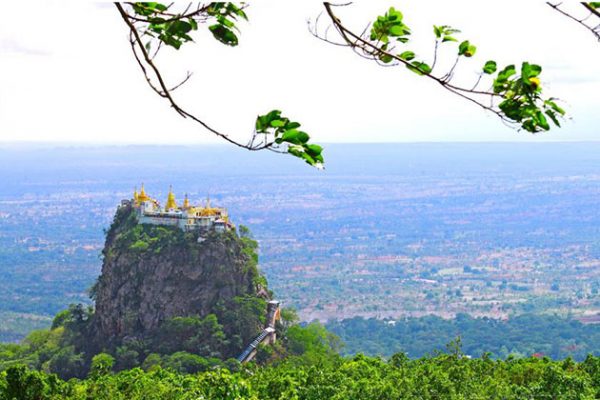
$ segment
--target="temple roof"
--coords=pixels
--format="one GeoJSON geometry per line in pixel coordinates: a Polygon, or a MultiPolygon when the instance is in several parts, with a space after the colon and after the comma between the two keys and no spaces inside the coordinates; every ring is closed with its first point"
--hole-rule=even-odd
{"type": "Polygon", "coordinates": [[[176,204],[175,196],[172,191],[172,187],[171,186],[168,194],[167,201],[165,206],[165,210],[176,209],[178,209],[177,202],[176,204]]]}
{"type": "MultiPolygon", "coordinates": [[[[137,196],[137,201],[140,202],[149,201],[151,198],[147,195],[145,191],[144,184],[142,183],[140,192],[137,196]]],[[[134,193],[134,200],[135,198],[135,191],[134,193]]]]}

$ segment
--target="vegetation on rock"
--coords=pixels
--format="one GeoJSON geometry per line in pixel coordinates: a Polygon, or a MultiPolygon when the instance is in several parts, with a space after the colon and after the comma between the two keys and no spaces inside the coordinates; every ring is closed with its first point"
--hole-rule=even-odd
{"type": "Polygon", "coordinates": [[[68,379],[75,377],[96,376],[107,369],[119,371],[141,366],[149,368],[160,366],[187,373],[194,373],[221,366],[237,369],[235,358],[249,344],[264,327],[267,300],[271,298],[267,283],[258,270],[257,244],[246,227],[240,228],[240,236],[234,231],[209,233],[199,242],[197,232],[186,232],[174,227],[138,224],[132,207],[120,207],[106,236],[102,274],[89,292],[97,307],[75,305],[57,314],[50,329],[32,332],[21,344],[0,345],[0,371],[20,364],[68,379]]]}

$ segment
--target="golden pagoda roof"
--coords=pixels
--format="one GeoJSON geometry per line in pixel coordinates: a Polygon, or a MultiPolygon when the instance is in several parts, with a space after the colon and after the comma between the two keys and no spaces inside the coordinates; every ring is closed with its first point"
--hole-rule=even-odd
{"type": "Polygon", "coordinates": [[[204,207],[200,209],[200,214],[203,216],[213,216],[221,214],[222,209],[215,207],[211,207],[210,201],[210,197],[208,195],[206,201],[206,202],[204,207]]]}
{"type": "Polygon", "coordinates": [[[175,198],[175,196],[172,191],[172,187],[171,186],[168,194],[167,201],[165,206],[165,210],[173,209],[177,209],[178,207],[175,198]]]}
{"type": "MultiPolygon", "coordinates": [[[[139,194],[137,196],[137,201],[139,202],[143,202],[151,200],[151,198],[147,195],[145,191],[144,185],[142,182],[141,190],[139,194]]],[[[135,197],[135,192],[134,195],[135,197]]]]}
{"type": "Polygon", "coordinates": [[[188,213],[193,214],[200,216],[214,216],[219,215],[223,212],[220,208],[216,208],[196,207],[189,207],[191,208],[187,209],[188,213]]]}

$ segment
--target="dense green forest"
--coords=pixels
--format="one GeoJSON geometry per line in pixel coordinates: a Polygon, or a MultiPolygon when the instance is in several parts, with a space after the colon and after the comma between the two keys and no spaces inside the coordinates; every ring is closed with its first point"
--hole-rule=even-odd
{"type": "Polygon", "coordinates": [[[460,336],[464,353],[473,357],[479,357],[486,352],[493,358],[505,358],[510,355],[518,357],[539,356],[547,356],[555,360],[570,357],[581,362],[588,354],[600,356],[600,325],[592,324],[584,324],[576,320],[550,315],[523,314],[506,320],[486,318],[475,318],[465,314],[460,314],[454,319],[445,319],[435,316],[395,320],[386,320],[355,318],[327,323],[327,328],[341,338],[345,345],[342,349],[342,354],[349,355],[360,353],[388,357],[398,352],[403,352],[412,358],[421,357],[444,349],[447,343],[460,336]]]}
{"type": "Polygon", "coordinates": [[[83,380],[62,381],[54,375],[30,370],[23,366],[14,366],[0,374],[0,399],[42,400],[47,399],[287,399],[543,399],[594,399],[600,397],[600,358],[591,356],[580,364],[571,360],[553,361],[547,358],[508,359],[495,361],[487,357],[473,359],[463,356],[457,346],[450,346],[449,352],[432,357],[411,360],[401,353],[387,360],[359,355],[352,358],[343,358],[332,353],[314,349],[301,356],[290,357],[281,362],[262,367],[252,365],[237,372],[218,367],[194,374],[183,374],[159,367],[136,368],[116,373],[111,372],[111,359],[96,359],[89,377],[83,380]]]}

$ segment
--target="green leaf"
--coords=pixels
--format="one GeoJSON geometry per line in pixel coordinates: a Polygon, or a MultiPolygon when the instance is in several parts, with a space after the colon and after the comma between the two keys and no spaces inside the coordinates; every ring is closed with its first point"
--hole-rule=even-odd
{"type": "Polygon", "coordinates": [[[321,146],[314,144],[308,144],[310,137],[306,132],[300,131],[296,128],[300,127],[300,123],[292,121],[285,117],[281,116],[281,110],[273,110],[266,114],[257,116],[255,127],[257,133],[272,134],[275,144],[287,144],[287,149],[288,153],[302,159],[312,166],[322,170],[324,159],[321,153],[323,149],[321,146]]]}
{"type": "Polygon", "coordinates": [[[386,15],[387,15],[387,19],[391,21],[400,21],[403,19],[403,15],[400,11],[395,9],[394,7],[390,7],[386,15]]]}
{"type": "Polygon", "coordinates": [[[167,10],[167,6],[163,4],[155,2],[149,2],[151,3],[146,3],[147,6],[157,11],[165,11],[167,10]]]}
{"type": "Polygon", "coordinates": [[[497,81],[500,82],[505,82],[509,79],[508,78],[517,73],[514,65],[507,65],[503,70],[498,73],[497,81]]]}
{"type": "Polygon", "coordinates": [[[429,74],[431,71],[431,67],[427,64],[423,62],[417,61],[413,61],[410,65],[406,65],[407,68],[413,72],[419,75],[429,74]]]}
{"type": "Polygon", "coordinates": [[[459,51],[458,53],[460,56],[471,57],[475,54],[476,50],[476,46],[472,45],[468,40],[464,40],[466,41],[461,42],[459,46],[459,51]]]}
{"type": "Polygon", "coordinates": [[[312,155],[313,156],[317,156],[321,154],[323,149],[321,146],[314,144],[308,144],[304,147],[306,147],[306,151],[312,155]]]}
{"type": "Polygon", "coordinates": [[[452,42],[457,42],[459,41],[455,38],[451,36],[444,36],[442,40],[442,43],[451,41],[452,42]]]}
{"type": "Polygon", "coordinates": [[[243,9],[236,6],[232,3],[228,3],[230,4],[230,10],[236,15],[241,17],[245,20],[246,20],[247,22],[248,18],[246,14],[243,10],[243,9]]]}
{"type": "Polygon", "coordinates": [[[154,14],[158,14],[162,12],[167,10],[167,6],[163,4],[155,2],[147,2],[145,3],[141,2],[133,3],[132,5],[135,13],[144,16],[150,16],[154,14]]]}
{"type": "Polygon", "coordinates": [[[391,25],[389,32],[390,32],[390,36],[402,36],[406,34],[404,27],[401,25],[393,25],[392,27],[391,25]]]}
{"type": "Polygon", "coordinates": [[[280,118],[281,112],[280,110],[273,110],[268,113],[264,115],[259,115],[257,118],[255,128],[257,132],[261,133],[265,133],[270,126],[271,128],[271,123],[276,120],[284,119],[280,118]]]}
{"type": "Polygon", "coordinates": [[[483,68],[483,72],[487,74],[492,74],[496,72],[497,68],[497,64],[495,61],[491,60],[490,60],[486,62],[483,68]]]}
{"type": "Polygon", "coordinates": [[[550,107],[553,110],[561,115],[563,115],[565,114],[565,110],[560,107],[551,99],[544,101],[544,103],[545,105],[550,107]]]}
{"type": "Polygon", "coordinates": [[[530,78],[539,76],[542,70],[541,66],[535,64],[531,64],[527,62],[523,62],[522,65],[521,72],[521,76],[523,80],[527,80],[530,78]]]}
{"type": "Polygon", "coordinates": [[[415,57],[415,53],[411,51],[405,51],[398,55],[398,57],[406,61],[410,61],[414,59],[415,57]]]}
{"type": "Polygon", "coordinates": [[[405,36],[410,34],[410,29],[402,21],[403,16],[401,12],[396,10],[392,7],[382,16],[378,16],[376,20],[373,22],[370,33],[370,40],[375,41],[379,41],[384,44],[389,43],[389,38],[393,36],[397,41],[405,42],[409,40],[405,36]]]}
{"type": "Polygon", "coordinates": [[[234,32],[228,28],[220,24],[215,24],[210,26],[209,25],[209,29],[215,38],[222,43],[226,45],[233,46],[238,46],[238,39],[234,32]]]}
{"type": "Polygon", "coordinates": [[[160,40],[167,45],[168,45],[177,49],[179,49],[181,46],[183,42],[180,40],[171,35],[164,34],[160,34],[158,37],[159,41],[160,40]]]}
{"type": "Polygon", "coordinates": [[[255,130],[260,133],[262,133],[266,131],[268,124],[268,123],[265,116],[257,116],[256,122],[255,125],[255,130]]]}
{"type": "Polygon", "coordinates": [[[453,28],[452,27],[447,25],[437,26],[434,25],[434,33],[437,39],[439,39],[443,37],[442,42],[454,41],[455,42],[458,40],[452,36],[450,36],[456,33],[460,33],[460,30],[453,28]]]}
{"type": "Polygon", "coordinates": [[[319,154],[314,156],[310,154],[307,150],[307,146],[295,145],[290,145],[288,148],[288,153],[289,153],[306,161],[310,165],[317,167],[319,169],[323,169],[323,157],[319,154]]]}
{"type": "Polygon", "coordinates": [[[549,125],[545,116],[542,112],[543,111],[538,110],[536,113],[536,118],[539,126],[543,129],[547,131],[548,130],[550,130],[550,125],[549,125]]]}
{"type": "Polygon", "coordinates": [[[465,53],[464,56],[467,57],[471,57],[475,55],[477,47],[473,45],[470,45],[468,49],[465,53]]]}
{"type": "Polygon", "coordinates": [[[226,27],[230,28],[234,27],[235,23],[231,21],[225,17],[221,15],[220,14],[217,18],[217,20],[218,22],[226,27]]]}
{"type": "Polygon", "coordinates": [[[279,110],[271,110],[266,116],[269,120],[270,121],[274,120],[279,118],[281,114],[281,111],[279,110]]]}
{"type": "Polygon", "coordinates": [[[180,36],[189,32],[192,30],[192,25],[188,22],[179,20],[175,20],[175,21],[170,22],[167,27],[167,33],[180,36]]]}
{"type": "Polygon", "coordinates": [[[295,129],[291,129],[284,132],[281,138],[281,141],[286,142],[288,142],[296,144],[302,144],[306,143],[309,139],[309,135],[303,131],[299,131],[295,129]]]}
{"type": "Polygon", "coordinates": [[[555,125],[559,127],[561,126],[560,123],[557,118],[555,113],[551,110],[546,110],[545,112],[551,119],[555,125]]]}
{"type": "Polygon", "coordinates": [[[522,126],[522,128],[529,132],[534,133],[537,131],[535,121],[531,119],[528,119],[523,122],[521,126],[522,126]]]}
{"type": "Polygon", "coordinates": [[[393,57],[387,54],[383,53],[382,52],[379,56],[379,59],[384,63],[390,63],[393,59],[393,57]]]}

